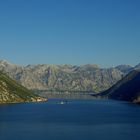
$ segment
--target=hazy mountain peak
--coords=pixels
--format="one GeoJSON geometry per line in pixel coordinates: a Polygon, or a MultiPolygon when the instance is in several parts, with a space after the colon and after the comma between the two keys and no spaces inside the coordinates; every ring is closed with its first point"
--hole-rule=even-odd
{"type": "Polygon", "coordinates": [[[0,60],[0,64],[3,65],[12,65],[12,63],[8,62],[10,61],[4,60],[0,60]]]}
{"type": "Polygon", "coordinates": [[[84,64],[86,65],[81,65],[81,67],[87,67],[94,68],[98,68],[100,67],[96,64],[84,64]]]}
{"type": "Polygon", "coordinates": [[[119,65],[115,67],[117,69],[126,74],[127,74],[134,69],[133,68],[133,67],[129,65],[123,64],[124,65],[119,65]]]}
{"type": "Polygon", "coordinates": [[[140,63],[138,64],[133,68],[136,70],[140,70],[140,63]]]}

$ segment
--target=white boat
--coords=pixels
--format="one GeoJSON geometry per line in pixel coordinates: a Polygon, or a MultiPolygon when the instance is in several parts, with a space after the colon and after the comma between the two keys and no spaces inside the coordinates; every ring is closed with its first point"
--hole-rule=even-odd
{"type": "Polygon", "coordinates": [[[66,101],[62,101],[59,103],[63,105],[64,104],[68,104],[68,103],[67,99],[66,101]]]}

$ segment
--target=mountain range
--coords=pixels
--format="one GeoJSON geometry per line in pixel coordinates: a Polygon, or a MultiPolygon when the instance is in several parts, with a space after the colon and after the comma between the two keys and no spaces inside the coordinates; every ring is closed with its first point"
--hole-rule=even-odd
{"type": "Polygon", "coordinates": [[[116,83],[126,75],[133,69],[133,67],[128,65],[121,65],[116,67],[106,68],[100,68],[98,65],[90,64],[78,66],[70,65],[50,65],[46,64],[32,65],[22,66],[10,63],[10,62],[1,59],[0,64],[0,70],[2,71],[25,87],[32,90],[36,91],[55,92],[87,92],[98,93],[106,90],[116,83]]]}

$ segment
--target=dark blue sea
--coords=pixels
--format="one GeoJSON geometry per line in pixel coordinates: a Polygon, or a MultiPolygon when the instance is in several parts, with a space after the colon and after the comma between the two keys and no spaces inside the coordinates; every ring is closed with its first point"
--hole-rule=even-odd
{"type": "Polygon", "coordinates": [[[0,105],[0,140],[138,140],[140,137],[140,106],[132,103],[124,102],[109,100],[72,100],[64,101],[60,99],[55,101],[54,99],[47,102],[35,103],[9,104],[0,105]]]}

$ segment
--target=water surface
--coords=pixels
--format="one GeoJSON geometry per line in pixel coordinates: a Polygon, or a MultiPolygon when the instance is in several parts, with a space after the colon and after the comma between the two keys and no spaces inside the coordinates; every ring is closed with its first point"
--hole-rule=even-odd
{"type": "Polygon", "coordinates": [[[50,140],[109,140],[136,140],[140,138],[140,106],[133,104],[125,102],[114,101],[110,100],[70,100],[65,104],[61,104],[61,100],[50,100],[45,103],[32,103],[14,104],[0,105],[0,140],[45,140],[43,139],[50,140]]]}

